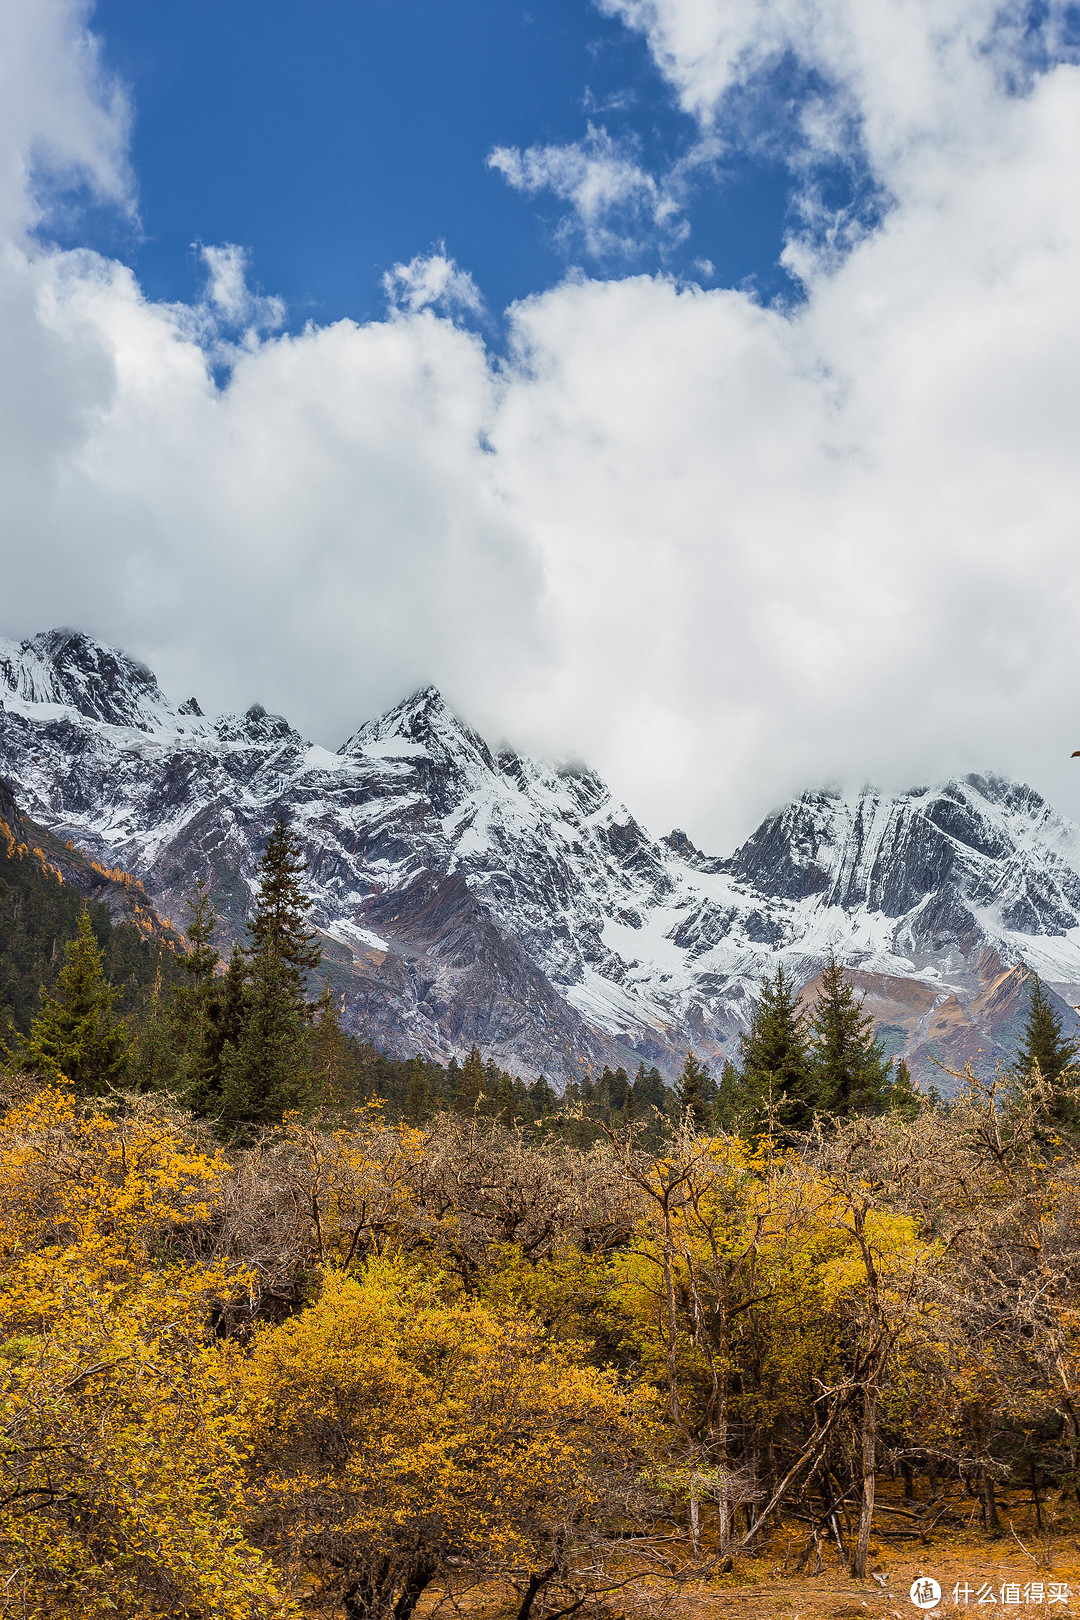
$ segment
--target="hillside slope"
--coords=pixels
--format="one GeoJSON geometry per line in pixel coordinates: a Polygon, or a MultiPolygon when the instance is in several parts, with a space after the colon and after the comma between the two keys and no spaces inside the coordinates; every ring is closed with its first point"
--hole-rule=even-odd
{"type": "Polygon", "coordinates": [[[142,1007],[158,975],[167,984],[177,972],[179,936],[159,919],[141,886],[124,873],[103,870],[75,848],[69,848],[22,814],[8,783],[0,779],[0,1023],[26,1033],[40,1003],[40,987],[51,987],[62,964],[64,944],[75,936],[79,912],[88,903],[94,933],[103,949],[108,976],[122,991],[119,1010],[126,1014],[142,1007]]]}

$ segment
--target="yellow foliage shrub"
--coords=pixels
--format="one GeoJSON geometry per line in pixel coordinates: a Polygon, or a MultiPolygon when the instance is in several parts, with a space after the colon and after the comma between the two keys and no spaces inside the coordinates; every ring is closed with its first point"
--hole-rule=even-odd
{"type": "Polygon", "coordinates": [[[122,1120],[79,1108],[66,1091],[47,1090],[0,1121],[0,1227],[4,1267],[0,1306],[0,1559],[6,1578],[0,1601],[9,1612],[40,1620],[74,1620],[105,1613],[134,1620],[155,1615],[223,1620],[290,1615],[269,1567],[242,1534],[243,1449],[235,1399],[235,1347],[215,1343],[209,1330],[210,1307],[245,1282],[236,1272],[169,1262],[166,1243],[170,1230],[206,1215],[221,1160],[185,1150],[175,1129],[148,1114],[122,1120]]]}
{"type": "Polygon", "coordinates": [[[534,1322],[496,1314],[477,1300],[452,1296],[447,1278],[391,1258],[372,1258],[358,1277],[329,1272],[318,1303],[280,1326],[264,1330],[240,1372],[252,1434],[253,1498],[261,1510],[258,1538],[299,1568],[312,1569],[345,1600],[349,1614],[408,1614],[419,1593],[450,1559],[459,1567],[527,1573],[566,1556],[567,1543],[616,1507],[621,1487],[629,1487],[651,1428],[651,1401],[622,1391],[611,1374],[582,1365],[574,1346],[554,1344],[534,1322]]]}

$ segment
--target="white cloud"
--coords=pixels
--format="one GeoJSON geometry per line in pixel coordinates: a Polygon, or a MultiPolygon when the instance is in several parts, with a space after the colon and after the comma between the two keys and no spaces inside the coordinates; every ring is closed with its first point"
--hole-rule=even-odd
{"type": "Polygon", "coordinates": [[[230,367],[241,354],[255,350],[266,336],[283,328],[287,312],[284,299],[253,292],[248,284],[248,255],[242,247],[228,243],[215,246],[198,245],[198,252],[207,272],[206,284],[201,298],[194,305],[172,305],[169,310],[178,330],[204,350],[217,367],[230,367]]]}
{"type": "Polygon", "coordinates": [[[392,307],[408,314],[417,314],[421,309],[432,308],[451,316],[457,313],[479,315],[483,309],[483,301],[473,278],[446,255],[444,244],[438,250],[426,255],[417,255],[407,264],[397,264],[383,278],[384,291],[392,307]]]}
{"type": "Polygon", "coordinates": [[[488,166],[502,173],[511,186],[532,196],[547,191],[571,207],[561,226],[561,235],[568,246],[580,241],[586,253],[597,259],[635,255],[658,236],[663,240],[683,240],[689,231],[683,216],[678,175],[674,173],[661,182],[643,168],[627,145],[612,138],[605,128],[589,125],[586,137],[580,142],[526,148],[497,147],[488,155],[488,166]]]}
{"type": "MultiPolygon", "coordinates": [[[[98,256],[45,251],[25,239],[30,154],[51,140],[69,167],[123,197],[124,117],[80,32],[82,11],[8,0],[2,42],[23,42],[20,115],[0,128],[4,247],[0,255],[0,522],[7,631],[78,621],[157,665],[173,695],[233,706],[261,698],[334,745],[365,715],[429,678],[492,734],[589,757],[659,831],[674,822],[719,848],[782,795],[823,779],[912,781],[991,764],[1025,774],[1076,812],[1080,796],[1067,755],[1080,744],[1080,465],[1075,442],[1080,410],[1080,201],[1073,177],[1080,140],[1080,69],[1066,62],[1036,73],[1009,33],[975,0],[825,0],[809,5],[669,0],[610,6],[643,29],[685,101],[708,124],[734,80],[787,42],[838,82],[843,129],[857,124],[876,177],[895,201],[881,224],[836,257],[793,243],[808,299],[787,316],[732,290],[680,288],[664,278],[572,279],[508,313],[514,349],[501,364],[441,311],[474,295],[443,251],[394,270],[388,321],[256,334],[232,345],[228,384],[216,387],[199,314],[150,303],[127,270],[98,256]]],[[[240,258],[217,249],[204,306],[243,334],[253,325],[240,258]]],[[[827,106],[809,118],[811,141],[838,140],[827,106]]],[[[589,155],[560,182],[574,207],[589,155]]],[[[596,229],[611,220],[597,180],[596,229]]],[[[647,212],[649,187],[626,181],[647,212]]]]}
{"type": "Polygon", "coordinates": [[[7,235],[37,223],[53,202],[57,184],[87,186],[94,195],[134,214],[134,188],[127,160],[128,107],[122,88],[102,70],[98,43],[86,27],[91,0],[26,0],[0,7],[0,231],[7,235]]]}
{"type": "Polygon", "coordinates": [[[224,244],[219,246],[202,246],[199,251],[208,271],[205,305],[224,326],[246,330],[273,330],[283,325],[286,312],[284,303],[280,298],[253,294],[248,285],[248,259],[245,249],[235,244],[224,244]]]}

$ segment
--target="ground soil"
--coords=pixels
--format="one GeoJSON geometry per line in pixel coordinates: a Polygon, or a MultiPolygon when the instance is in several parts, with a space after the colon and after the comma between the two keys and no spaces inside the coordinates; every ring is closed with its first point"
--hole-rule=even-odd
{"type": "Polygon", "coordinates": [[[989,1540],[981,1535],[964,1535],[924,1547],[891,1549],[875,1561],[874,1570],[886,1583],[852,1581],[834,1559],[816,1576],[786,1574],[781,1565],[749,1567],[731,1577],[691,1588],[674,1599],[670,1613],[691,1620],[823,1620],[916,1619],[922,1612],[911,1601],[910,1588],[919,1576],[933,1576],[943,1590],[941,1606],[929,1612],[932,1619],[968,1611],[973,1615],[1052,1616],[1080,1615],[1080,1548],[1075,1541],[1051,1547],[1052,1571],[1036,1565],[1046,1548],[1029,1544],[1030,1558],[1011,1540],[989,1540]],[[1023,1590],[1032,1581],[1044,1584],[1042,1604],[1002,1604],[1002,1586],[1014,1582],[1023,1590]],[[1069,1602],[1047,1605],[1051,1582],[1069,1587],[1069,1602]],[[988,1582],[997,1603],[977,1602],[976,1594],[988,1582]],[[963,1585],[976,1589],[965,1604],[963,1585]],[[959,1585],[962,1599],[958,1604],[952,1594],[959,1585]]]}
{"type": "MultiPolygon", "coordinates": [[[[807,1542],[805,1530],[797,1522],[775,1529],[762,1556],[741,1560],[729,1574],[686,1567],[678,1583],[646,1583],[609,1599],[611,1620],[835,1620],[917,1620],[925,1613],[933,1620],[953,1620],[963,1612],[978,1617],[1080,1618],[1080,1515],[1074,1500],[1043,1503],[1044,1529],[1036,1528],[1030,1497],[1004,1497],[999,1504],[1003,1533],[991,1538],[980,1525],[978,1505],[958,1493],[950,1502],[946,1526],[932,1529],[925,1541],[917,1537],[871,1542],[871,1574],[865,1582],[850,1579],[834,1545],[822,1546],[823,1564],[817,1575],[794,1568],[807,1542]],[[933,1577],[942,1589],[941,1605],[928,1611],[914,1605],[909,1591],[917,1577],[933,1577]],[[1003,1602],[1002,1588],[1012,1582],[1021,1589],[1021,1602],[1003,1602]],[[1042,1602],[1023,1592],[1032,1583],[1042,1583],[1042,1602]],[[995,1601],[984,1596],[988,1585],[995,1601]],[[972,1589],[965,1603],[964,1586],[972,1589]]],[[[431,1592],[421,1610],[436,1617],[455,1612],[474,1620],[507,1620],[515,1611],[504,1591],[477,1588],[456,1594],[449,1605],[431,1592]]]]}

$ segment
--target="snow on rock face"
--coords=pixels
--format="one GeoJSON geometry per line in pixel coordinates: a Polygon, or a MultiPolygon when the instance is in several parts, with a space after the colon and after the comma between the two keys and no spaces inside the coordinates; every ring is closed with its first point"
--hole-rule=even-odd
{"type": "Polygon", "coordinates": [[[655,841],[586,766],[553,767],[505,749],[497,754],[429,686],[359,728],[336,755],[307,743],[284,720],[255,705],[243,715],[207,720],[193,701],[171,708],[148,669],[76,632],[52,631],[20,644],[0,641],[0,772],[14,782],[28,813],[97,856],[131,869],[162,907],[179,919],[196,875],[209,878],[229,935],[243,929],[259,854],[275,816],[286,815],[305,848],[316,917],[352,1026],[400,1050],[460,1056],[475,1042],[514,1069],[563,1077],[583,1062],[656,1062],[672,1073],[689,1045],[715,1059],[732,1048],[759,980],[781,961],[800,982],[816,975],[831,951],[859,973],[913,1056],[927,1044],[928,1010],[955,998],[956,1018],[937,1017],[934,1051],[949,1053],[947,1031],[964,1022],[965,1049],[997,1055],[991,1010],[1016,998],[987,988],[1025,962],[1059,986],[1080,986],[1080,831],[1026,786],[992,775],[896,795],[811,792],[770,816],[729,860],[704,855],[679,831],[655,841]]]}
{"type": "Polygon", "coordinates": [[[19,645],[0,639],[0,696],[5,686],[10,694],[32,704],[49,704],[71,708],[86,718],[152,732],[170,711],[153,674],[148,668],[76,631],[59,629],[38,634],[19,645]]]}
{"type": "MultiPolygon", "coordinates": [[[[996,776],[973,776],[933,789],[915,789],[887,800],[869,789],[853,800],[823,793],[809,794],[767,820],[725,866],[772,900],[801,901],[802,911],[840,907],[849,917],[859,913],[906,921],[893,934],[909,950],[933,950],[967,923],[990,927],[995,934],[1067,936],[1080,917],[1080,833],[1030,788],[996,776]]],[[[1062,963],[1073,964],[1073,946],[1062,953],[1062,963]]]]}

